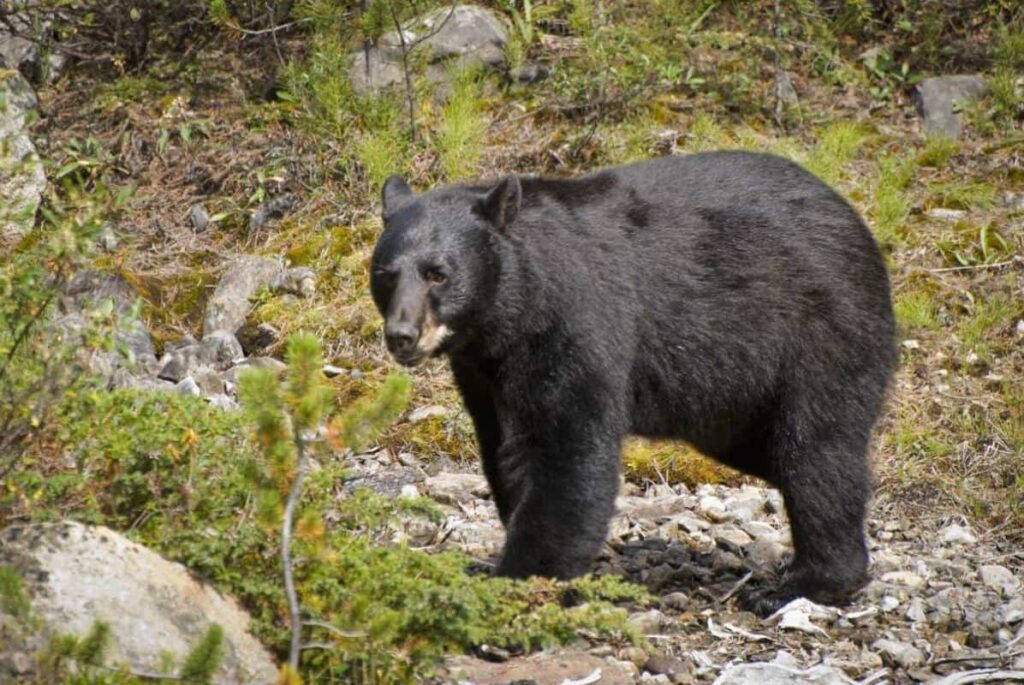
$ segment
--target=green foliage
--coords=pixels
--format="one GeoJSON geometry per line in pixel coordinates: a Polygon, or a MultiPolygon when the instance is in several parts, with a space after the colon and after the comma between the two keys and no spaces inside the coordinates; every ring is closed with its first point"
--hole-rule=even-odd
{"type": "Polygon", "coordinates": [[[858,123],[847,121],[839,121],[826,125],[819,135],[818,142],[806,163],[806,168],[831,186],[837,184],[842,177],[846,166],[854,157],[857,151],[867,136],[867,131],[858,123]]]}
{"type": "Polygon", "coordinates": [[[335,420],[335,424],[345,444],[355,450],[365,449],[369,441],[402,413],[407,405],[411,384],[410,379],[404,375],[391,375],[387,379],[376,397],[362,400],[356,403],[335,420]]]}
{"type": "Polygon", "coordinates": [[[477,167],[482,151],[482,139],[487,127],[486,122],[480,113],[479,90],[476,71],[464,69],[455,75],[453,89],[442,111],[442,121],[434,138],[446,177],[452,182],[477,175],[477,167]]]}
{"type": "Polygon", "coordinates": [[[872,222],[876,236],[884,243],[896,243],[904,238],[904,225],[909,215],[911,202],[906,192],[916,170],[917,162],[911,157],[900,158],[892,157],[882,157],[878,163],[878,169],[874,192],[874,203],[872,209],[872,222]]]}
{"type": "Polygon", "coordinates": [[[0,565],[0,611],[23,622],[28,618],[31,607],[30,602],[26,594],[20,577],[14,569],[6,565],[0,565]]]}
{"type": "Polygon", "coordinates": [[[941,136],[928,137],[924,150],[919,155],[917,161],[921,166],[939,168],[944,168],[951,158],[960,152],[960,146],[957,141],[941,136]]]}
{"type": "Polygon", "coordinates": [[[94,667],[102,665],[106,653],[110,646],[111,636],[110,624],[105,621],[97,620],[83,638],[79,640],[73,653],[74,660],[81,665],[94,667]]]}
{"type": "Polygon", "coordinates": [[[183,663],[179,676],[183,681],[200,685],[208,685],[224,657],[224,630],[218,625],[214,624],[210,626],[199,642],[190,652],[183,663]]]}

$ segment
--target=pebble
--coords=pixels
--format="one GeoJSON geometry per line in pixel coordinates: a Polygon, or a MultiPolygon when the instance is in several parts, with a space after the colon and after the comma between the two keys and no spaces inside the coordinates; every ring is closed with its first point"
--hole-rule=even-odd
{"type": "Polygon", "coordinates": [[[618,654],[618,659],[629,662],[637,666],[638,668],[643,666],[648,660],[648,654],[644,649],[634,646],[630,646],[620,650],[618,654]]]}
{"type": "Polygon", "coordinates": [[[728,521],[731,517],[722,500],[716,496],[710,495],[699,498],[699,508],[707,518],[716,523],[722,523],[728,521]]]}
{"type": "Polygon", "coordinates": [[[926,618],[926,607],[924,601],[919,597],[914,597],[911,601],[908,609],[905,615],[910,620],[915,623],[925,622],[926,618]]]}
{"type": "Polygon", "coordinates": [[[1002,596],[1008,596],[1015,592],[1020,586],[1020,580],[1008,569],[1003,566],[993,565],[986,565],[979,568],[979,575],[983,584],[994,591],[1001,593],[1002,596]]]}
{"type": "Polygon", "coordinates": [[[643,635],[648,635],[657,634],[669,622],[664,613],[656,609],[652,609],[644,612],[635,613],[629,616],[628,623],[643,635]]]}
{"type": "Polygon", "coordinates": [[[175,391],[183,395],[198,397],[202,395],[201,389],[192,377],[188,376],[179,382],[174,386],[175,391]]]}
{"type": "Polygon", "coordinates": [[[882,598],[880,602],[880,608],[885,612],[892,612],[900,606],[900,601],[896,598],[890,595],[887,595],[882,598]]]}
{"type": "Polygon", "coordinates": [[[881,580],[886,583],[908,588],[912,590],[918,590],[926,586],[926,580],[919,575],[908,571],[893,571],[882,575],[881,580]]]}
{"type": "Polygon", "coordinates": [[[880,653],[884,659],[888,656],[888,661],[899,666],[904,669],[909,669],[921,666],[925,663],[925,654],[919,649],[907,643],[885,639],[875,640],[871,648],[880,653]]]}
{"type": "Polygon", "coordinates": [[[943,543],[951,545],[956,544],[974,544],[978,541],[969,528],[955,524],[951,524],[940,530],[940,538],[943,543]]]}

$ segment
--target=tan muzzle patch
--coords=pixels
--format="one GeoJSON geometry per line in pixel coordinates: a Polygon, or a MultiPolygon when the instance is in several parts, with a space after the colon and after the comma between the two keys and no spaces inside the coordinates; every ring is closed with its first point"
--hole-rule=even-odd
{"type": "Polygon", "coordinates": [[[444,341],[452,332],[446,325],[437,323],[434,319],[432,313],[428,312],[423,325],[420,337],[417,344],[417,350],[426,355],[432,354],[444,341]]]}

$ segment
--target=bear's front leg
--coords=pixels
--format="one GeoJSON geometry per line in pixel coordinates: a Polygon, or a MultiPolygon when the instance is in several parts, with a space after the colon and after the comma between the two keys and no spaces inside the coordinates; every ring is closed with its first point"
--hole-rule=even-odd
{"type": "Polygon", "coordinates": [[[606,539],[609,521],[613,514],[618,485],[618,466],[622,435],[617,428],[617,417],[593,412],[594,406],[582,411],[577,405],[574,412],[548,416],[503,446],[502,450],[511,449],[515,454],[502,455],[506,459],[513,459],[521,466],[525,479],[521,496],[507,526],[507,539],[496,574],[521,579],[534,575],[568,579],[587,572],[606,539]]]}

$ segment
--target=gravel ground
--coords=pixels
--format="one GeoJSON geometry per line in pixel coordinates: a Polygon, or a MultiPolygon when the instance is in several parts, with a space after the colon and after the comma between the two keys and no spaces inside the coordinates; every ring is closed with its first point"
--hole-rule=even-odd
{"type": "MultiPolygon", "coordinates": [[[[765,620],[737,608],[736,596],[767,583],[792,550],[781,497],[776,490],[752,486],[651,486],[644,491],[625,483],[606,548],[596,566],[597,574],[616,573],[647,587],[656,600],[629,619],[647,636],[647,646],[621,649],[599,643],[538,658],[514,657],[500,669],[475,659],[457,659],[463,681],[475,682],[595,682],[720,683],[886,683],[937,682],[946,685],[979,682],[1024,682],[1024,553],[991,545],[961,522],[937,520],[932,522],[872,519],[868,524],[873,580],[848,607],[824,607],[799,599],[765,620]],[[601,674],[592,669],[595,656],[608,667],[601,674]],[[551,675],[543,665],[545,658],[559,662],[551,675]]],[[[439,526],[419,519],[406,521],[404,533],[410,545],[431,549],[458,549],[490,564],[505,537],[482,475],[423,465],[406,453],[393,460],[383,452],[358,456],[354,483],[399,496],[426,495],[436,500],[447,516],[439,526]]]]}

